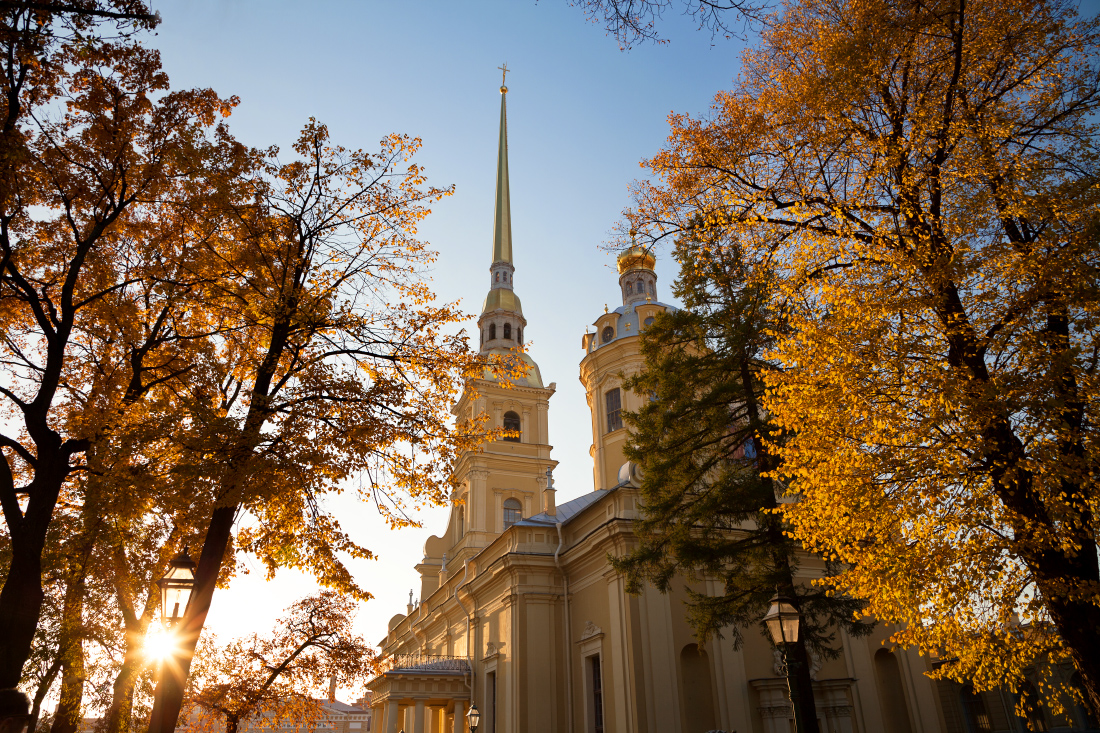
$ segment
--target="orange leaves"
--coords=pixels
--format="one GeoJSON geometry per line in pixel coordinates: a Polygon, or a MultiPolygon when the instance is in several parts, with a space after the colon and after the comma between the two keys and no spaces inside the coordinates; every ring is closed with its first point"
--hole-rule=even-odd
{"type": "Polygon", "coordinates": [[[1077,19],[1068,5],[1021,0],[903,5],[876,0],[809,0],[788,4],[747,59],[738,87],[717,96],[708,121],[673,116],[668,147],[648,162],[660,185],[637,184],[632,220],[656,236],[705,234],[708,240],[739,243],[756,265],[751,277],[777,294],[773,306],[787,317],[770,356],[784,368],[768,375],[767,409],[793,437],[779,447],[783,475],[800,501],[784,506],[795,535],[812,548],[848,563],[838,586],[869,601],[879,618],[906,625],[896,639],[954,658],[941,672],[991,687],[1049,656],[1073,661],[1100,704],[1100,676],[1080,640],[1068,645],[1069,618],[1100,618],[1100,582],[1092,558],[1100,535],[1095,424],[1099,254],[1094,236],[1098,198],[1090,167],[1097,158],[1095,109],[1100,83],[1094,72],[1099,24],[1077,19]]]}

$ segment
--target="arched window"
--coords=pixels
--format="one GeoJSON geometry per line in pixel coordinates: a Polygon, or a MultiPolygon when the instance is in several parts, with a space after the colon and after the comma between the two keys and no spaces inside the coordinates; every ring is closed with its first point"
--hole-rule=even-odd
{"type": "Polygon", "coordinates": [[[1017,692],[1017,702],[1022,702],[1026,705],[1027,718],[1016,717],[1022,725],[1024,730],[1029,730],[1038,733],[1044,733],[1048,730],[1042,709],[1041,700],[1034,685],[1026,681],[1017,692]]]}
{"type": "Polygon", "coordinates": [[[628,295],[632,294],[633,292],[633,284],[629,282],[626,285],[626,291],[628,295]]]}
{"type": "MultiPolygon", "coordinates": [[[[505,430],[512,431],[519,433],[521,430],[521,421],[519,415],[513,411],[507,411],[503,417],[503,426],[505,430]]],[[[504,440],[515,442],[520,442],[521,437],[517,434],[516,436],[505,437],[504,440]]]]}
{"type": "MultiPolygon", "coordinates": [[[[883,711],[885,728],[885,733],[911,733],[911,725],[899,666],[895,655],[887,649],[879,649],[874,656],[875,675],[879,693],[881,710],[883,711]]],[[[747,457],[751,444],[751,439],[745,443],[745,453],[747,457]]]]}
{"type": "Polygon", "coordinates": [[[523,343],[523,335],[522,328],[517,328],[517,340],[519,343],[523,343]]]}
{"type": "Polygon", "coordinates": [[[637,283],[637,291],[640,295],[645,293],[645,283],[640,280],[637,283]]]}
{"type": "MultiPolygon", "coordinates": [[[[1090,711],[1083,706],[1075,699],[1073,704],[1079,718],[1078,725],[1088,730],[1095,730],[1099,727],[1097,721],[1090,711]]],[[[1076,690],[1079,693],[1084,697],[1084,688],[1080,673],[1075,671],[1072,676],[1070,683],[1076,690]]]]}
{"type": "Polygon", "coordinates": [[[518,500],[511,498],[504,501],[503,506],[503,520],[505,529],[509,528],[522,518],[522,506],[518,500]]]}
{"type": "Polygon", "coordinates": [[[458,539],[461,539],[464,535],[464,507],[460,506],[458,508],[456,526],[458,539]]]}
{"type": "Polygon", "coordinates": [[[497,273],[496,272],[494,281],[497,282],[501,281],[500,280],[500,273],[497,273]]]}
{"type": "Polygon", "coordinates": [[[623,427],[621,412],[621,397],[619,388],[615,388],[608,391],[605,396],[607,412],[607,432],[612,432],[623,427]]]}
{"type": "Polygon", "coordinates": [[[511,340],[511,324],[505,323],[503,329],[503,338],[507,340],[511,340]]]}
{"type": "Polygon", "coordinates": [[[614,330],[612,326],[607,326],[602,330],[601,339],[603,343],[608,343],[613,339],[614,335],[614,330]]]}
{"type": "Polygon", "coordinates": [[[713,702],[710,665],[707,653],[695,644],[687,644],[680,653],[680,671],[682,679],[680,687],[682,698],[682,731],[705,731],[717,729],[713,702]]]}
{"type": "Polygon", "coordinates": [[[490,324],[489,331],[489,340],[496,340],[496,324],[490,324]]]}
{"type": "Polygon", "coordinates": [[[649,289],[650,293],[655,295],[655,285],[652,281],[649,284],[649,289]]]}
{"type": "Polygon", "coordinates": [[[983,698],[974,689],[971,684],[967,684],[960,689],[960,700],[963,710],[968,733],[992,733],[993,730],[990,717],[983,698]]]}

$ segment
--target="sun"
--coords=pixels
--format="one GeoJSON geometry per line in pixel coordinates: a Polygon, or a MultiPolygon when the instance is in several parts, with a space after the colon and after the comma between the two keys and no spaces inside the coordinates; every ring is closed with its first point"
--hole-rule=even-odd
{"type": "Polygon", "coordinates": [[[158,629],[151,632],[146,638],[144,643],[143,652],[147,661],[152,662],[161,661],[173,655],[178,647],[178,640],[175,634],[168,630],[158,629]]]}

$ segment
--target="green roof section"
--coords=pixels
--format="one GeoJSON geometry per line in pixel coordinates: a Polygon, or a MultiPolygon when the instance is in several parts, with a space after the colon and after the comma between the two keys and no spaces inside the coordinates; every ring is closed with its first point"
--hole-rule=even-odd
{"type": "Polygon", "coordinates": [[[493,262],[503,261],[512,264],[512,238],[510,210],[507,138],[506,102],[507,86],[501,86],[502,96],[500,126],[494,226],[494,239],[493,262]]]}

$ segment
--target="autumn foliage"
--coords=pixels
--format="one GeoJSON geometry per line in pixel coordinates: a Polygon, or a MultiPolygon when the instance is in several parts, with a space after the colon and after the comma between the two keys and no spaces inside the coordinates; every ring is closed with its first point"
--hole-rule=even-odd
{"type": "Polygon", "coordinates": [[[760,46],[748,53],[735,87],[718,95],[706,119],[674,115],[668,147],[649,162],[658,183],[638,186],[633,222],[658,238],[692,236],[715,247],[742,246],[757,265],[750,280],[776,296],[769,307],[784,314],[785,331],[775,334],[765,407],[789,437],[773,446],[783,463],[774,473],[800,501],[783,506],[795,538],[844,565],[833,586],[868,601],[873,616],[900,626],[893,640],[939,656],[939,674],[988,687],[1020,688],[1028,677],[1043,685],[1052,663],[1067,662],[1077,670],[1092,708],[1100,711],[1100,573],[1098,567],[1097,425],[1100,294],[1096,117],[1100,93],[1097,21],[1079,18],[1070,2],[1026,0],[806,0],[785,4],[766,26],[760,46]]]}
{"type": "Polygon", "coordinates": [[[283,567],[300,568],[350,598],[366,601],[371,593],[344,566],[347,557],[372,557],[369,548],[352,539],[326,506],[326,497],[345,490],[349,477],[363,477],[361,494],[396,524],[408,523],[407,508],[448,498],[451,462],[483,437],[479,423],[456,426],[448,410],[465,378],[483,369],[458,325],[464,314],[434,298],[426,275],[436,255],[417,235],[418,224],[451,188],[432,186],[414,159],[421,141],[401,134],[387,135],[372,153],[333,144],[324,125],[309,119],[291,151],[249,149],[235,140],[222,120],[237,102],[207,90],[172,90],[156,53],[133,36],[156,22],[141,2],[82,0],[68,4],[9,3],[0,9],[5,126],[0,129],[0,391],[7,428],[0,438],[0,498],[5,520],[0,540],[0,687],[24,686],[43,694],[61,677],[62,702],[52,723],[55,733],[75,731],[91,681],[109,733],[128,732],[149,709],[151,673],[141,647],[160,604],[155,585],[169,558],[187,546],[199,556],[198,585],[181,633],[184,652],[162,682],[152,713],[174,723],[191,648],[197,643],[215,587],[231,579],[241,550],[254,554],[270,574],[283,567]]]}

